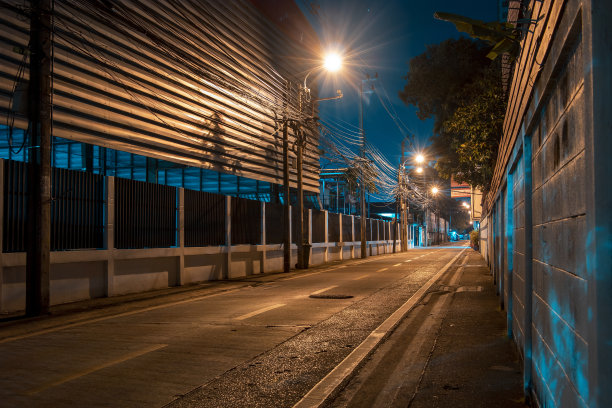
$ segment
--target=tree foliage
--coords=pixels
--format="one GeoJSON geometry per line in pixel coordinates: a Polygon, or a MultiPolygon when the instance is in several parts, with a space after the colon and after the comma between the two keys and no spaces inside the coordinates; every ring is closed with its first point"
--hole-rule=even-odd
{"type": "Polygon", "coordinates": [[[487,46],[480,42],[464,38],[447,40],[437,45],[428,46],[426,52],[410,60],[410,70],[405,78],[407,82],[399,95],[405,103],[416,105],[418,118],[425,119],[430,117],[434,119],[434,134],[431,139],[433,152],[437,157],[436,167],[441,177],[448,179],[452,174],[458,182],[466,182],[472,186],[487,189],[493,173],[505,111],[505,98],[501,88],[501,70],[499,61],[491,61],[484,57],[487,53],[487,46]]]}
{"type": "Polygon", "coordinates": [[[433,117],[435,121],[434,132],[438,133],[443,122],[449,118],[466,97],[465,89],[473,80],[484,72],[490,63],[485,57],[488,49],[484,43],[464,38],[446,40],[440,44],[428,46],[424,53],[413,58],[409,62],[409,71],[405,77],[406,83],[403,90],[399,92],[400,98],[408,105],[415,105],[417,109],[417,114],[420,119],[425,119],[433,117]]]}

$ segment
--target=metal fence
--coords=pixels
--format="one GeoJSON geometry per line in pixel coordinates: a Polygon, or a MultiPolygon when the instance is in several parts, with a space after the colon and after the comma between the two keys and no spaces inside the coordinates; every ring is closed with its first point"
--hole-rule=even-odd
{"type": "Polygon", "coordinates": [[[348,215],[341,215],[342,229],[342,241],[345,242],[350,242],[353,240],[352,237],[352,217],[348,215]]]}
{"type": "MultiPolygon", "coordinates": [[[[54,251],[76,249],[98,249],[104,247],[104,176],[79,171],[56,168],[51,169],[52,184],[50,210],[51,231],[50,242],[50,249],[54,251]]],[[[10,160],[4,160],[4,201],[3,224],[3,252],[26,252],[27,238],[27,176],[29,164],[10,160]]]]}
{"type": "Polygon", "coordinates": [[[27,169],[26,164],[19,162],[8,160],[4,160],[4,198],[3,231],[3,252],[22,252],[26,250],[26,223],[27,201],[27,169]]]}
{"type": "Polygon", "coordinates": [[[132,180],[115,178],[115,247],[123,249],[130,248],[147,248],[170,247],[177,246],[177,191],[175,187],[132,180]]]}
{"type": "MultiPolygon", "coordinates": [[[[51,233],[51,250],[94,249],[104,248],[105,216],[106,201],[104,176],[75,170],[52,168],[51,233]]],[[[119,178],[115,178],[114,196],[115,200],[114,247],[120,249],[159,248],[178,246],[178,196],[176,187],[119,178]]],[[[188,247],[215,246],[226,245],[226,196],[218,194],[184,189],[184,245],[188,247]]],[[[27,174],[28,164],[4,159],[3,230],[2,252],[25,252],[27,243],[27,174]]],[[[261,202],[249,199],[232,197],[230,206],[231,222],[231,244],[261,245],[261,202]]],[[[328,242],[360,240],[361,225],[359,216],[354,218],[354,237],[351,216],[328,213],[328,242]]],[[[266,244],[283,244],[284,209],[282,204],[265,203],[266,244]]],[[[325,243],[325,212],[313,209],[311,213],[312,223],[308,222],[308,210],[304,211],[305,237],[309,235],[308,227],[312,228],[312,243],[325,243]]],[[[380,220],[366,220],[368,241],[390,239],[390,223],[380,220]]],[[[297,243],[297,209],[293,208],[292,215],[292,242],[297,243]]]]}
{"type": "Polygon", "coordinates": [[[52,168],[51,231],[51,250],[88,249],[99,249],[104,247],[104,213],[105,209],[104,184],[104,176],[96,174],[58,168],[52,168]]]}
{"type": "Polygon", "coordinates": [[[279,244],[283,243],[283,237],[284,219],[283,210],[284,212],[283,204],[273,203],[266,203],[265,212],[266,234],[266,244],[279,244]]]}
{"type": "Polygon", "coordinates": [[[313,209],[311,210],[312,218],[312,243],[320,243],[325,242],[325,211],[313,209]]]}
{"type": "Polygon", "coordinates": [[[261,202],[248,199],[231,197],[231,243],[236,245],[245,244],[249,244],[254,245],[261,244],[261,202]]]}
{"type": "Polygon", "coordinates": [[[340,214],[328,213],[328,242],[340,242],[340,214]]]}
{"type": "Polygon", "coordinates": [[[225,196],[219,194],[185,189],[184,192],[184,232],[185,246],[190,247],[212,246],[225,245],[225,227],[226,219],[225,196]]]}

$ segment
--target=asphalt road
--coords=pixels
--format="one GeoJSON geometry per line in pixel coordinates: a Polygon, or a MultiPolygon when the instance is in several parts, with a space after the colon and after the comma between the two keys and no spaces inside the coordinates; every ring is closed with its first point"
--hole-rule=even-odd
{"type": "Polygon", "coordinates": [[[44,329],[22,330],[21,334],[0,337],[0,407],[69,407],[78,406],[131,407],[156,406],[189,407],[196,406],[217,407],[228,406],[292,407],[423,285],[464,248],[434,248],[414,249],[404,253],[374,257],[307,271],[258,277],[233,283],[223,291],[211,291],[177,301],[159,302],[150,307],[128,308],[119,313],[101,314],[86,320],[66,320],[60,325],[44,329]]]}

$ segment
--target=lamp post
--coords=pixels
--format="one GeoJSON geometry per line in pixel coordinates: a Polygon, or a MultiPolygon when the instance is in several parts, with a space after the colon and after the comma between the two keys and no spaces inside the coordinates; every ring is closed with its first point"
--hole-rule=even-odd
{"type": "MultiPolygon", "coordinates": [[[[307,133],[302,126],[296,126],[297,150],[296,148],[297,159],[296,168],[297,166],[298,207],[297,244],[298,256],[296,268],[301,269],[308,268],[308,258],[306,255],[310,249],[306,238],[304,235],[305,230],[304,225],[304,203],[303,180],[303,153],[307,138],[307,133]]],[[[306,122],[314,120],[314,103],[326,100],[340,99],[343,95],[341,91],[337,89],[337,95],[334,97],[318,99],[314,101],[310,101],[310,90],[307,85],[307,81],[310,74],[316,70],[323,68],[321,67],[315,67],[306,74],[302,87],[300,87],[298,100],[300,120],[304,126],[306,122]],[[302,118],[305,103],[312,103],[311,115],[302,118]]],[[[341,68],[341,59],[336,53],[327,55],[323,66],[327,71],[334,72],[341,68]]]]}

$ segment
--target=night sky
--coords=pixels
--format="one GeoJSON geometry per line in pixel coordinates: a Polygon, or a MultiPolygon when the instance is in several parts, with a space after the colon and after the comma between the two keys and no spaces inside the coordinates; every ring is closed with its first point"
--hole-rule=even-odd
{"type": "Polygon", "coordinates": [[[398,91],[402,89],[405,82],[403,78],[408,68],[407,63],[411,58],[424,52],[426,45],[438,43],[446,39],[461,36],[452,24],[434,19],[433,15],[436,10],[460,14],[486,21],[496,20],[498,11],[497,0],[472,0],[468,1],[442,0],[412,1],[318,0],[317,17],[308,11],[306,2],[298,2],[317,31],[325,49],[338,49],[348,56],[348,65],[332,76],[327,74],[319,85],[320,97],[333,96],[335,89],[341,89],[345,97],[339,100],[321,102],[319,106],[321,118],[343,123],[347,132],[354,132],[359,124],[359,103],[358,92],[359,84],[365,73],[372,75],[378,73],[378,80],[373,83],[379,94],[366,94],[364,105],[364,122],[366,137],[379,148],[393,166],[398,164],[401,152],[401,142],[405,133],[400,130],[381,103],[378,95],[388,103],[388,107],[415,136],[416,143],[424,146],[431,135],[433,120],[420,121],[416,115],[414,107],[407,107],[398,96],[398,91]]]}

